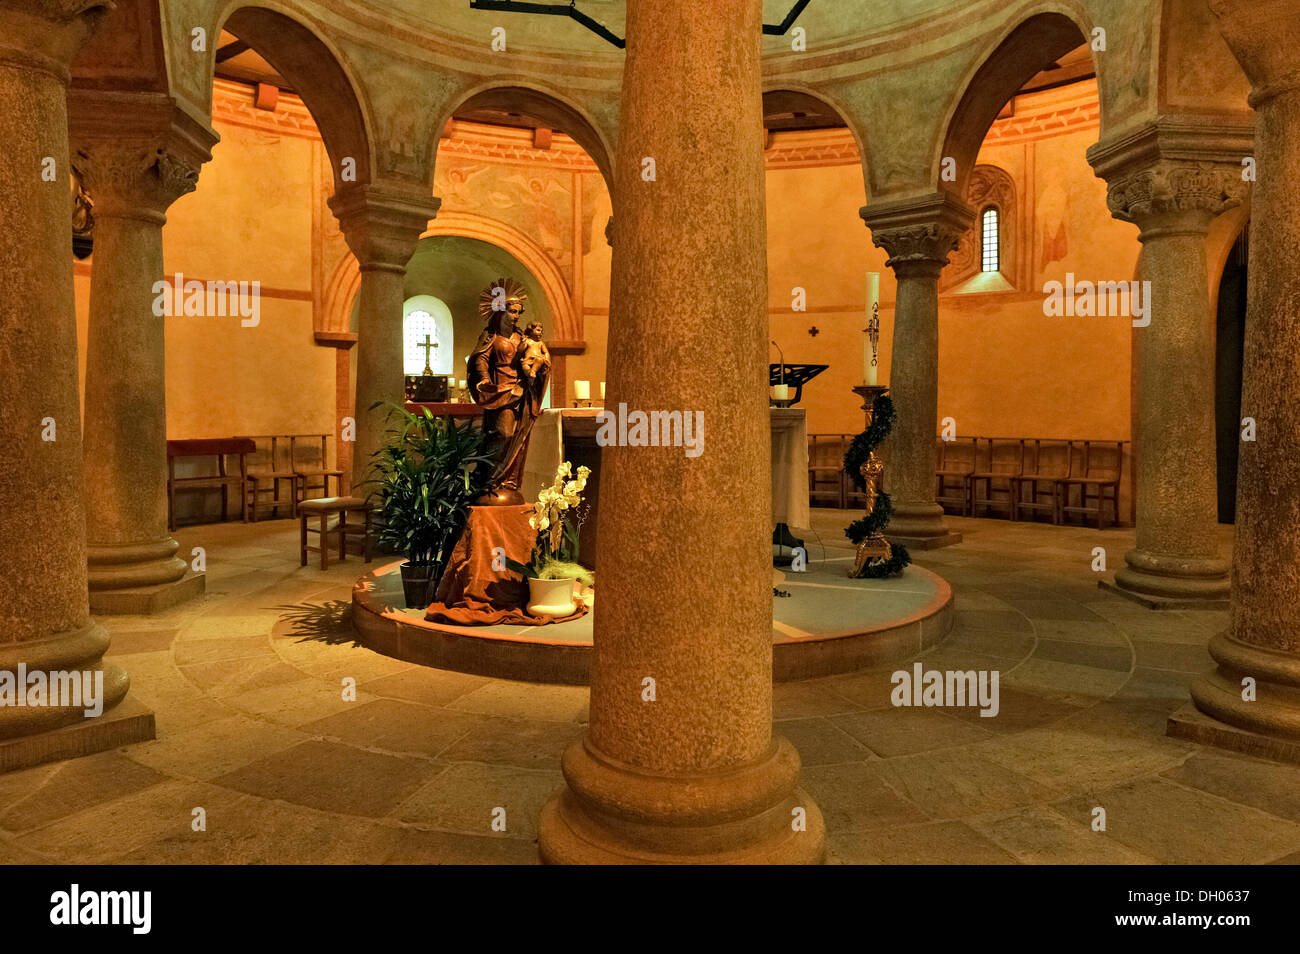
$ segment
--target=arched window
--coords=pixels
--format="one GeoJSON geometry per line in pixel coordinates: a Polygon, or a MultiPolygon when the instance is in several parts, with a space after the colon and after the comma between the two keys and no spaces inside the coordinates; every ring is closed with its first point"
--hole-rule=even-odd
{"type": "Polygon", "coordinates": [[[981,272],[997,272],[1000,268],[999,214],[997,207],[989,206],[982,212],[981,221],[981,272]]]}
{"type": "Polygon", "coordinates": [[[418,295],[405,302],[403,326],[404,373],[408,375],[421,375],[427,363],[434,375],[452,374],[453,352],[453,322],[451,314],[444,302],[434,296],[418,295]]]}

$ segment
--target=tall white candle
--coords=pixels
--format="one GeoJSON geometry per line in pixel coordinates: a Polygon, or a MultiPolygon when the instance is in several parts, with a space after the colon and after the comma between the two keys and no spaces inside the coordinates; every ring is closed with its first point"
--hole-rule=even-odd
{"type": "Polygon", "coordinates": [[[600,385],[600,392],[601,400],[604,401],[606,394],[606,382],[601,380],[600,385]]]}
{"type": "Polygon", "coordinates": [[[574,380],[574,396],[575,400],[590,400],[590,382],[585,380],[574,380]]]}
{"type": "MultiPolygon", "coordinates": [[[[869,326],[872,316],[878,314],[879,304],[879,272],[868,272],[866,287],[866,320],[869,326]]],[[[878,381],[878,367],[873,361],[873,357],[870,336],[864,332],[864,382],[868,385],[876,385],[878,381]]]]}

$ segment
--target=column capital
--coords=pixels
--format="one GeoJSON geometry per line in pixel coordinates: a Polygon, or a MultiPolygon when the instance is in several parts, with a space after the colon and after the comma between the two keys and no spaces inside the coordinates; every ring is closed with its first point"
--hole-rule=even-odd
{"type": "Polygon", "coordinates": [[[94,204],[94,214],[100,218],[113,216],[144,219],[162,224],[167,209],[176,199],[196,188],[200,167],[211,158],[211,150],[219,138],[213,130],[181,108],[167,94],[96,91],[73,88],[69,93],[69,129],[73,155],[72,162],[94,204]]]}
{"type": "Polygon", "coordinates": [[[349,246],[359,261],[362,270],[387,270],[402,273],[429,221],[436,216],[441,200],[428,194],[427,189],[403,183],[398,185],[378,184],[357,184],[337,193],[327,201],[338,220],[349,246]]]}
{"type": "Polygon", "coordinates": [[[85,42],[115,5],[111,0],[0,0],[0,62],[51,74],[66,85],[70,78],[70,65],[85,42]]]}
{"type": "Polygon", "coordinates": [[[1218,215],[1241,204],[1248,193],[1244,162],[1254,151],[1254,127],[1247,115],[1240,122],[1167,120],[1163,118],[1132,132],[1094,145],[1087,153],[1096,175],[1108,183],[1107,205],[1115,218],[1138,225],[1144,238],[1155,230],[1204,233],[1218,215]]]}
{"type": "Polygon", "coordinates": [[[1299,18],[1292,0],[1210,0],[1209,6],[1216,19],[1219,30],[1253,86],[1249,102],[1251,107],[1258,108],[1277,96],[1300,89],[1300,69],[1295,60],[1295,37],[1299,18]]]}
{"type": "Polygon", "coordinates": [[[947,193],[934,193],[923,196],[871,204],[860,209],[860,215],[871,232],[873,244],[884,249],[890,256],[887,263],[899,277],[937,277],[948,261],[949,254],[956,249],[960,238],[974,223],[973,212],[955,197],[947,193]]]}

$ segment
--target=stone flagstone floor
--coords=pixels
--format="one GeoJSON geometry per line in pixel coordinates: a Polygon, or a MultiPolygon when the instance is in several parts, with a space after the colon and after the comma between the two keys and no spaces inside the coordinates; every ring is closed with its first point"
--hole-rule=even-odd
{"type": "MultiPolygon", "coordinates": [[[[183,554],[200,545],[208,551],[208,595],[202,600],[155,617],[111,618],[112,656],[132,674],[132,693],[157,713],[157,741],[0,776],[0,859],[13,863],[534,863],[537,812],[561,782],[557,756],[584,729],[588,692],[429,670],[354,647],[347,618],[350,584],[363,568],[357,559],[322,570],[298,567],[296,524],[280,521],[190,528],[179,533],[183,554]],[[492,831],[492,812],[506,810],[506,832],[492,831]],[[343,701],[341,685],[356,679],[356,702],[343,701]],[[196,808],[205,812],[207,831],[191,830],[196,808]]],[[[1112,570],[1133,543],[1133,533],[955,519],[966,541],[958,547],[914,556],[952,582],[956,594],[957,626],[945,644],[921,658],[926,669],[999,670],[1002,708],[997,718],[980,718],[975,710],[895,709],[888,702],[892,669],[776,686],[775,719],[804,757],[803,783],[826,815],[833,863],[1292,863],[1300,861],[1300,768],[1260,761],[1166,738],[1165,718],[1187,699],[1187,681],[1211,665],[1205,642],[1227,622],[1225,612],[1153,613],[1097,589],[1091,549],[1104,545],[1112,570]],[[1093,808],[1106,809],[1107,832],[1091,831],[1093,808]]],[[[845,555],[844,512],[815,510],[810,558],[845,555]]]]}

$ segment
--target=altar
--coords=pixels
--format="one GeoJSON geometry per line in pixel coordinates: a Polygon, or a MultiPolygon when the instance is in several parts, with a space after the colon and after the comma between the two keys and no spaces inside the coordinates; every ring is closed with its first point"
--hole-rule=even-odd
{"type": "MultiPolygon", "coordinates": [[[[574,467],[586,466],[591,469],[585,494],[591,513],[580,529],[580,562],[595,570],[595,534],[599,509],[600,451],[596,438],[601,408],[561,408],[544,410],[535,422],[529,444],[520,491],[528,502],[534,501],[539,490],[553,482],[556,469],[562,461],[569,460],[574,467]]],[[[808,445],[806,411],[798,407],[770,407],[769,411],[771,427],[771,502],[773,523],[805,528],[810,525],[808,478],[808,445]]]]}

